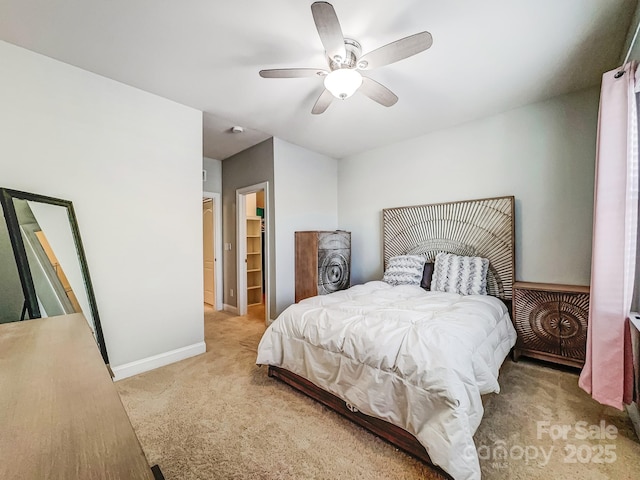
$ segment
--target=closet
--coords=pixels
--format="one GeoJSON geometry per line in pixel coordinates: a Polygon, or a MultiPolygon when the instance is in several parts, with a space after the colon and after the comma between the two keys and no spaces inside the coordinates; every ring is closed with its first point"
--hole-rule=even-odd
{"type": "Polygon", "coordinates": [[[245,198],[246,216],[245,234],[246,258],[246,289],[247,307],[257,306],[264,303],[264,290],[265,280],[264,271],[265,267],[264,262],[265,228],[264,217],[265,195],[264,190],[260,190],[254,193],[247,194],[245,198]]]}
{"type": "Polygon", "coordinates": [[[247,263],[247,302],[248,306],[252,306],[261,304],[263,295],[262,254],[262,217],[254,216],[246,218],[246,241],[247,263]]]}

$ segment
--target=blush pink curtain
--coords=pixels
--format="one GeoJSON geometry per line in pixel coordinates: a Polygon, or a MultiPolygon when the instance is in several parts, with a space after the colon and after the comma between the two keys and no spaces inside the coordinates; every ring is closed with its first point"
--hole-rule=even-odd
{"type": "Polygon", "coordinates": [[[634,287],[638,206],[638,129],[635,90],[636,63],[632,62],[619,69],[604,73],[602,81],[598,127],[594,207],[594,219],[591,276],[591,293],[586,358],[586,362],[579,379],[579,385],[600,403],[622,409],[624,404],[631,404],[633,392],[633,364],[629,320],[628,320],[634,287]]]}

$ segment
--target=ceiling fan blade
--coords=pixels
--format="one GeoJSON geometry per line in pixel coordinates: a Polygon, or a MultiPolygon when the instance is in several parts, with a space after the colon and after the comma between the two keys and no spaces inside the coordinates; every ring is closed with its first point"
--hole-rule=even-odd
{"type": "Polygon", "coordinates": [[[425,31],[401,39],[383,46],[364,55],[358,60],[358,68],[362,70],[368,70],[390,64],[409,57],[430,48],[433,43],[432,37],[430,33],[425,31]]]}
{"type": "Polygon", "coordinates": [[[387,107],[391,107],[398,101],[398,97],[390,90],[374,80],[367,77],[363,77],[363,82],[359,90],[363,94],[380,104],[387,107]]]}
{"type": "Polygon", "coordinates": [[[289,68],[285,69],[275,69],[261,70],[259,73],[262,78],[293,78],[316,77],[321,77],[327,75],[327,71],[321,69],[307,68],[289,68]]]}
{"type": "Polygon", "coordinates": [[[328,107],[331,103],[334,97],[326,88],[321,94],[317,100],[312,110],[311,114],[320,114],[325,112],[328,107]]]}
{"type": "Polygon", "coordinates": [[[339,57],[339,61],[346,59],[346,53],[343,34],[335,11],[332,5],[327,2],[314,2],[311,6],[312,13],[316,27],[322,43],[328,56],[332,59],[339,57]]]}

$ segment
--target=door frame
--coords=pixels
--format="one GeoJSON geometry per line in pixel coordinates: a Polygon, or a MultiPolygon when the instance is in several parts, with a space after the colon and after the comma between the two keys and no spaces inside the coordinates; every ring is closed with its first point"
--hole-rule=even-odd
{"type": "Polygon", "coordinates": [[[263,286],[263,290],[265,297],[265,323],[269,324],[270,300],[271,285],[270,278],[270,213],[269,190],[269,182],[263,182],[238,189],[236,189],[236,226],[237,264],[237,306],[239,315],[246,315],[247,311],[247,294],[246,290],[247,286],[247,262],[246,240],[245,242],[246,232],[246,196],[264,189],[265,205],[264,211],[265,225],[265,240],[263,253],[265,270],[264,273],[265,284],[263,286]]]}
{"type": "Polygon", "coordinates": [[[214,232],[213,238],[214,256],[214,272],[215,294],[215,303],[214,308],[218,311],[223,309],[223,274],[222,276],[223,268],[222,261],[223,257],[222,246],[222,217],[221,194],[217,193],[202,191],[202,198],[209,198],[213,200],[213,204],[214,220],[213,224],[214,232]]]}

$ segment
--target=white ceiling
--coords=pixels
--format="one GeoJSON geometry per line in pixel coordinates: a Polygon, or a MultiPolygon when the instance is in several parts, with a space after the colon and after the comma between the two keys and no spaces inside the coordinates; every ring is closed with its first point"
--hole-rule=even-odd
{"type": "Polygon", "coordinates": [[[597,84],[603,72],[616,67],[637,0],[379,0],[332,0],[345,36],[359,40],[365,53],[405,36],[426,30],[433,34],[433,47],[409,59],[368,72],[370,76],[400,96],[396,106],[385,108],[358,93],[345,101],[336,100],[322,116],[309,113],[322,89],[321,78],[265,79],[258,76],[259,69],[295,67],[327,67],[310,8],[312,0],[184,0],[0,0],[0,39],[204,111],[204,156],[223,159],[271,136],[338,158],[597,84]],[[246,134],[234,135],[228,131],[235,124],[247,128],[246,134]]]}

